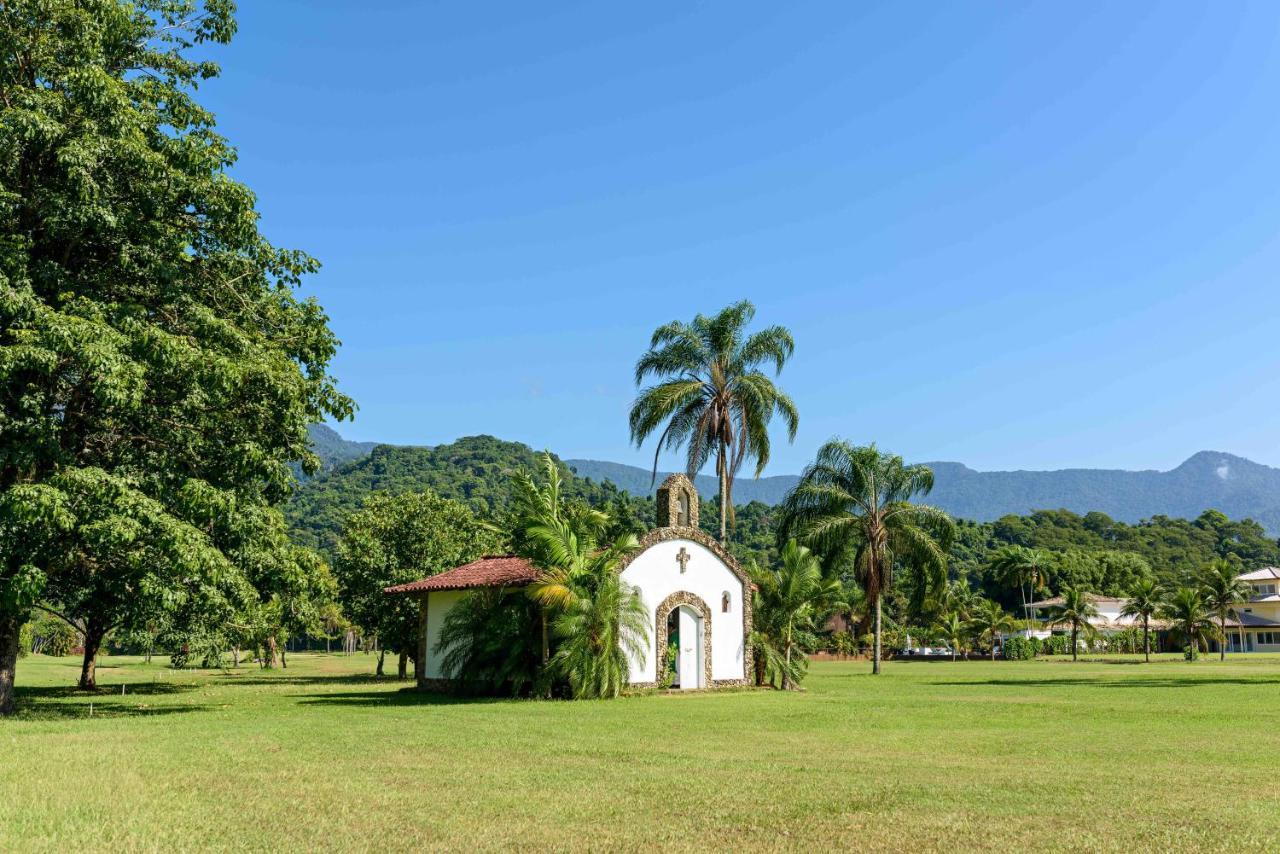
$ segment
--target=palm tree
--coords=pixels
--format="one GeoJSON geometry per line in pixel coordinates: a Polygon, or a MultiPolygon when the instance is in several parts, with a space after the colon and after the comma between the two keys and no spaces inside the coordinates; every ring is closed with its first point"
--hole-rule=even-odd
{"type": "Polygon", "coordinates": [[[1047,625],[1071,625],[1071,645],[1073,661],[1078,661],[1077,639],[1082,628],[1088,638],[1096,635],[1097,631],[1091,621],[1099,616],[1099,611],[1093,603],[1090,594],[1077,587],[1064,587],[1060,593],[1061,604],[1047,606],[1044,610],[1047,625]]]}
{"type": "MultiPolygon", "coordinates": [[[[1210,562],[1203,567],[1200,574],[1199,583],[1205,606],[1219,619],[1219,632],[1221,636],[1220,660],[1225,660],[1226,648],[1226,621],[1235,610],[1235,606],[1248,600],[1252,592],[1251,586],[1239,579],[1239,569],[1232,561],[1220,558],[1210,562]]],[[[1241,628],[1241,647],[1243,650],[1243,632],[1241,628]]]]}
{"type": "Polygon", "coordinates": [[[575,698],[616,698],[629,681],[629,660],[643,658],[647,653],[650,616],[639,591],[622,580],[617,572],[607,571],[594,586],[580,591],[555,619],[553,628],[560,643],[551,665],[555,672],[566,677],[575,698]]]}
{"type": "Polygon", "coordinates": [[[1002,547],[995,555],[991,565],[997,576],[1006,582],[1017,587],[1022,600],[1024,619],[1031,620],[1030,605],[1037,590],[1043,589],[1047,581],[1051,564],[1048,555],[1041,551],[1016,545],[1002,547]]]}
{"type": "Polygon", "coordinates": [[[969,632],[969,627],[962,615],[954,610],[941,617],[933,624],[932,631],[934,636],[947,643],[952,652],[952,660],[956,661],[958,652],[962,649],[965,637],[969,632]]]}
{"type": "Polygon", "coordinates": [[[816,641],[817,623],[840,599],[842,592],[838,579],[823,579],[819,559],[808,549],[792,539],[782,549],[780,568],[776,571],[756,569],[751,573],[756,589],[753,601],[753,641],[757,655],[762,653],[766,671],[778,675],[783,690],[793,689],[803,676],[805,669],[804,649],[811,648],[816,641]]]}
{"type": "Polygon", "coordinates": [[[975,607],[973,615],[969,622],[969,628],[979,644],[989,643],[991,661],[995,661],[995,650],[1001,636],[1017,630],[1018,622],[996,602],[984,599],[975,607]]]}
{"type": "Polygon", "coordinates": [[[1189,587],[1181,587],[1176,590],[1163,602],[1158,614],[1169,622],[1171,630],[1182,636],[1188,647],[1203,648],[1207,649],[1207,641],[1217,636],[1218,628],[1213,621],[1213,615],[1206,605],[1200,591],[1189,587]]]}
{"type": "MultiPolygon", "coordinates": [[[[563,482],[559,467],[548,450],[542,454],[542,484],[526,471],[517,472],[512,479],[515,504],[513,527],[514,550],[542,570],[540,577],[526,588],[526,593],[541,606],[542,660],[545,666],[549,659],[548,615],[568,605],[573,596],[572,582],[596,547],[597,538],[607,529],[609,519],[606,514],[583,504],[569,504],[563,494],[563,482]]],[[[621,548],[630,541],[615,544],[621,548]]]]}
{"type": "Polygon", "coordinates": [[[937,597],[946,581],[947,553],[954,537],[955,525],[946,513],[932,506],[912,504],[910,498],[930,493],[934,482],[932,470],[922,465],[905,466],[901,457],[880,452],[875,446],[857,447],[837,438],[825,443],[782,504],[780,538],[796,536],[833,563],[851,566],[853,574],[874,608],[874,636],[873,673],[881,673],[882,596],[893,585],[895,565],[920,574],[916,589],[917,609],[927,597],[937,597]]]}
{"type": "Polygon", "coordinates": [[[1149,619],[1159,611],[1163,600],[1161,591],[1157,583],[1149,578],[1139,578],[1128,591],[1128,598],[1120,613],[1123,617],[1141,618],[1144,636],[1144,654],[1146,662],[1150,661],[1149,619]]]}
{"type": "Polygon", "coordinates": [[[650,375],[660,382],[642,390],[630,408],[630,436],[638,447],[665,423],[655,447],[654,480],[661,451],[686,448],[686,474],[692,479],[714,456],[719,487],[721,542],[727,539],[727,522],[733,512],[732,484],[744,460],[753,459],[757,478],[770,460],[769,423],[775,413],[784,419],[792,442],[798,429],[798,411],[793,403],[758,366],[772,362],[777,375],[795,350],[791,333],[782,326],[771,326],[747,336],[745,329],[756,313],[751,302],[740,301],[709,317],[698,314],[691,323],[674,321],[658,328],[652,335],[649,349],[638,361],[634,373],[637,387],[650,375]]]}

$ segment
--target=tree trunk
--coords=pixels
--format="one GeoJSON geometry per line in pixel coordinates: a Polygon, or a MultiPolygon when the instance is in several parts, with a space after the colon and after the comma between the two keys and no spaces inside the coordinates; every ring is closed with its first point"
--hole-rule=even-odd
{"type": "Polygon", "coordinates": [[[1220,644],[1220,661],[1225,661],[1226,648],[1228,640],[1225,630],[1225,615],[1220,616],[1220,633],[1221,637],[1220,644]]]}
{"type": "Polygon", "coordinates": [[[1146,617],[1144,617],[1143,625],[1144,631],[1144,652],[1145,660],[1148,664],[1150,660],[1150,643],[1148,621],[1146,617]]]}
{"type": "Polygon", "coordinates": [[[17,614],[0,610],[0,715],[9,715],[15,710],[14,687],[16,665],[18,654],[21,622],[17,614]]]}
{"type": "Polygon", "coordinates": [[[719,456],[720,482],[720,541],[723,545],[727,543],[728,485],[728,475],[727,464],[725,460],[725,450],[723,447],[719,456]]]}
{"type": "Polygon", "coordinates": [[[375,674],[378,677],[382,677],[384,673],[385,650],[380,650],[378,657],[375,674]]]}
{"type": "Polygon", "coordinates": [[[287,641],[285,648],[281,649],[280,654],[280,660],[282,669],[287,669],[287,661],[286,652],[288,644],[287,641]]]}
{"type": "Polygon", "coordinates": [[[878,675],[881,671],[881,663],[882,651],[881,640],[882,622],[881,595],[878,591],[875,600],[873,666],[873,675],[878,675]]]}
{"type": "Polygon", "coordinates": [[[274,636],[268,636],[264,644],[262,667],[266,669],[274,668],[276,662],[277,644],[274,636]]]}
{"type": "Polygon", "coordinates": [[[792,649],[792,632],[791,625],[788,624],[784,670],[782,676],[782,690],[790,690],[791,686],[790,675],[790,665],[792,649]]]}
{"type": "Polygon", "coordinates": [[[548,623],[545,607],[541,608],[541,662],[544,667],[549,663],[549,656],[548,623]]]}
{"type": "Polygon", "coordinates": [[[763,654],[755,654],[753,663],[755,674],[755,684],[757,687],[765,685],[767,671],[765,657],[763,654]]]}
{"type": "Polygon", "coordinates": [[[1078,661],[1077,630],[1077,626],[1075,623],[1072,624],[1071,639],[1073,662],[1078,661]]]}
{"type": "Polygon", "coordinates": [[[87,622],[84,637],[84,647],[81,672],[78,685],[81,690],[96,690],[96,660],[107,628],[98,617],[90,617],[87,622]]]}
{"type": "Polygon", "coordinates": [[[240,661],[240,649],[238,645],[232,647],[233,661],[233,668],[238,668],[240,661]]]}
{"type": "Polygon", "coordinates": [[[401,681],[407,679],[407,669],[408,657],[407,652],[403,651],[399,653],[398,666],[398,677],[401,681]]]}

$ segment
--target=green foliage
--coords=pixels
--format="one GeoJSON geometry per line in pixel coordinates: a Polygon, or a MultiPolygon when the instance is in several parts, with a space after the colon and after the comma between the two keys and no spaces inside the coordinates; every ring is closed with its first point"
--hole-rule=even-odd
{"type": "Polygon", "coordinates": [[[848,656],[856,654],[858,650],[858,642],[851,631],[836,632],[832,636],[832,649],[836,654],[848,656]]]}
{"type": "Polygon", "coordinates": [[[541,679],[541,664],[538,639],[540,618],[538,608],[520,591],[511,591],[499,588],[486,588],[469,592],[450,610],[444,621],[433,654],[441,656],[442,670],[460,692],[520,696],[528,694],[541,679]]]}
{"type": "Polygon", "coordinates": [[[1000,642],[1002,636],[1017,630],[1017,621],[996,602],[985,600],[977,603],[970,618],[969,627],[976,642],[989,650],[992,661],[995,657],[995,649],[1000,642]]]}
{"type": "Polygon", "coordinates": [[[1201,590],[1191,587],[1181,587],[1171,592],[1159,610],[1158,616],[1167,621],[1173,634],[1182,641],[1185,647],[1196,650],[1207,649],[1209,640],[1222,639],[1222,633],[1214,623],[1213,614],[1205,603],[1201,590]]]}
{"type": "MultiPolygon", "coordinates": [[[[475,436],[431,448],[379,446],[368,456],[318,476],[300,487],[285,510],[295,540],[335,557],[345,518],[358,509],[368,497],[378,492],[393,495],[427,491],[465,505],[478,518],[487,520],[503,531],[517,530],[516,511],[517,498],[516,473],[530,474],[541,470],[540,456],[524,444],[501,441],[489,436],[475,436]]],[[[557,459],[565,499],[606,511],[617,528],[616,533],[641,531],[655,524],[653,499],[635,499],[608,483],[600,484],[577,478],[557,459]]]]}
{"type": "Polygon", "coordinates": [[[384,595],[384,588],[442,572],[500,550],[501,539],[491,528],[481,523],[467,506],[429,492],[373,495],[348,519],[339,543],[334,567],[339,600],[348,616],[369,634],[376,634],[384,649],[416,655],[419,601],[412,597],[384,595]]]}
{"type": "Polygon", "coordinates": [[[1194,645],[1188,645],[1183,649],[1184,660],[1191,662],[1199,660],[1199,649],[1194,645]]]}
{"type": "Polygon", "coordinates": [[[630,659],[646,656],[651,617],[637,589],[621,580],[620,575],[611,568],[581,589],[557,615],[551,627],[560,643],[550,663],[553,673],[568,680],[574,698],[616,698],[628,683],[630,659]]]}
{"type": "Polygon", "coordinates": [[[294,295],[301,279],[318,265],[303,253],[275,248],[260,234],[252,191],[228,176],[236,151],[214,129],[215,117],[195,100],[196,87],[219,72],[208,53],[235,33],[234,4],[221,0],[137,0],[133,3],[15,0],[0,5],[3,118],[0,122],[0,536],[0,610],[21,613],[40,598],[54,603],[83,625],[90,656],[109,632],[174,608],[212,622],[226,619],[239,603],[275,592],[256,585],[274,577],[257,571],[266,509],[285,500],[293,483],[291,463],[314,470],[306,426],[325,417],[348,417],[353,409],[327,372],[337,343],[318,304],[294,295]],[[40,537],[14,536],[39,516],[48,520],[40,537]]]}
{"type": "Polygon", "coordinates": [[[1071,647],[1070,638],[1066,635],[1051,635],[1041,640],[1040,649],[1040,654],[1047,655],[1065,655],[1069,653],[1071,647]]]}
{"type": "Polygon", "coordinates": [[[1014,635],[1005,639],[1002,648],[1003,657],[1007,660],[1033,660],[1040,650],[1039,638],[1018,636],[1014,635]]]}
{"type": "Polygon", "coordinates": [[[32,646],[33,652],[58,657],[70,655],[75,647],[81,643],[80,634],[63,620],[43,612],[35,620],[28,624],[31,628],[32,646]]]}
{"type": "Polygon", "coordinates": [[[35,626],[30,622],[26,622],[19,628],[18,651],[19,657],[24,657],[33,653],[33,646],[35,638],[35,626]]]}
{"type": "Polygon", "coordinates": [[[657,682],[657,687],[664,690],[669,689],[674,682],[677,674],[676,670],[679,650],[677,641],[673,638],[668,640],[667,649],[665,650],[663,671],[657,682]]]}
{"type": "Polygon", "coordinates": [[[758,669],[756,673],[784,690],[794,688],[802,681],[807,668],[806,653],[816,648],[819,623],[841,597],[842,591],[838,581],[823,577],[819,560],[809,549],[790,539],[782,551],[782,558],[777,571],[751,567],[751,576],[756,588],[753,594],[753,624],[752,641],[755,657],[764,664],[763,673],[758,669]]]}
{"type": "Polygon", "coordinates": [[[759,367],[771,362],[777,375],[795,350],[791,332],[777,325],[747,335],[746,328],[756,314],[753,304],[744,300],[729,306],[710,318],[699,313],[692,322],[673,321],[654,330],[648,351],[637,361],[634,376],[638,387],[650,376],[660,382],[641,390],[630,410],[630,434],[637,447],[662,428],[655,446],[654,474],[662,451],[686,450],[686,474],[692,478],[714,457],[721,505],[719,539],[724,542],[733,511],[732,490],[734,480],[744,461],[753,460],[758,478],[770,459],[769,423],[776,413],[786,423],[789,440],[794,440],[798,427],[798,413],[794,404],[759,367]]]}

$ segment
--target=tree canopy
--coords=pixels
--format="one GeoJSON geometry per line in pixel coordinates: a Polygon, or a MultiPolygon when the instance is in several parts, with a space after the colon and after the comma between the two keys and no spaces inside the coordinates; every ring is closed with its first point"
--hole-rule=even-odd
{"type": "Polygon", "coordinates": [[[228,43],[235,31],[234,4],[226,0],[89,0],[11,0],[0,5],[0,320],[0,528],[15,529],[40,516],[55,517],[64,537],[51,551],[0,533],[0,706],[8,707],[15,632],[33,603],[54,595],[74,619],[122,623],[139,597],[193,595],[228,586],[229,574],[249,580],[248,543],[262,543],[262,512],[287,498],[294,482],[291,462],[314,471],[306,425],[351,414],[353,404],[337,390],[327,368],[338,344],[319,305],[295,294],[302,277],[318,267],[307,254],[273,247],[260,233],[253,193],[226,173],[237,155],[195,96],[198,85],[219,73],[206,45],[228,43]]]}

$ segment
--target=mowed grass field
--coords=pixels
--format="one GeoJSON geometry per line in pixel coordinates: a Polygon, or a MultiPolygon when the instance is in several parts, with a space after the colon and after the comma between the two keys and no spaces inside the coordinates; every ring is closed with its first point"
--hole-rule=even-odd
{"type": "Polygon", "coordinates": [[[638,696],[611,702],[460,701],[416,694],[392,679],[374,680],[372,656],[293,655],[286,671],[174,672],[130,658],[105,658],[100,669],[101,693],[91,697],[70,690],[78,664],[70,659],[27,658],[19,664],[21,716],[0,723],[0,851],[216,849],[298,851],[512,848],[601,849],[694,848],[901,850],[1280,850],[1280,658],[1256,656],[1197,661],[889,663],[879,679],[862,663],[815,663],[802,694],[755,690],[638,696]]]}

